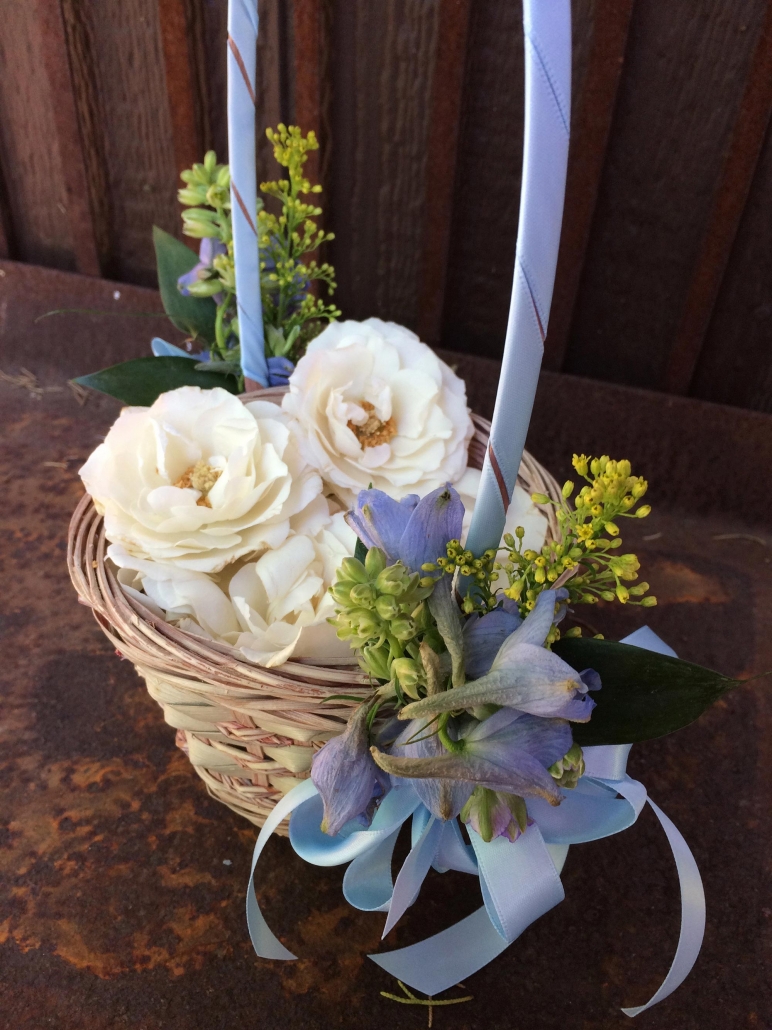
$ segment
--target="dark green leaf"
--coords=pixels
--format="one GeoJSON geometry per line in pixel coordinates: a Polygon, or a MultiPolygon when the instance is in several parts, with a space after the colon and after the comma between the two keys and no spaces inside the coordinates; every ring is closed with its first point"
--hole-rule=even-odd
{"type": "Polygon", "coordinates": [[[364,564],[368,549],[367,548],[361,539],[357,538],[354,556],[357,560],[364,564]]]}
{"type": "Polygon", "coordinates": [[[76,383],[113,396],[130,405],[150,406],[161,393],[187,385],[197,386],[204,388],[222,387],[232,393],[237,393],[237,384],[233,377],[212,372],[198,371],[191,359],[180,357],[144,357],[109,367],[98,372],[75,379],[76,383]]]}
{"type": "Polygon", "coordinates": [[[177,328],[189,334],[193,339],[211,344],[215,338],[216,303],[211,298],[184,297],[180,292],[177,283],[180,276],[190,271],[199,262],[196,254],[183,243],[154,225],[153,236],[157,261],[159,288],[166,313],[177,328]]]}
{"type": "Polygon", "coordinates": [[[237,377],[241,375],[241,367],[238,362],[226,361],[208,361],[204,362],[197,362],[194,367],[201,371],[215,372],[224,375],[233,375],[237,377]]]}
{"type": "Polygon", "coordinates": [[[711,670],[668,656],[630,645],[603,640],[576,638],[564,638],[553,645],[553,650],[578,672],[592,667],[600,676],[603,688],[591,695],[596,704],[589,724],[572,724],[574,739],[582,746],[633,743],[663,736],[687,725],[696,719],[721,696],[736,686],[737,682],[711,670]]]}

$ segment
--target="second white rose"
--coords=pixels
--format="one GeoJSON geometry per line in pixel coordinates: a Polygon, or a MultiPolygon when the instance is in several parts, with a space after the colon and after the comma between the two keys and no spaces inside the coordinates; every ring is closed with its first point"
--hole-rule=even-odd
{"type": "Polygon", "coordinates": [[[290,390],[282,404],[297,426],[304,456],[346,504],[353,504],[359,491],[371,485],[399,499],[413,492],[422,496],[446,482],[455,483],[466,470],[468,445],[473,431],[464,382],[413,333],[403,327],[374,318],[361,322],[349,321],[332,324],[310,343],[290,379],[290,390]]]}

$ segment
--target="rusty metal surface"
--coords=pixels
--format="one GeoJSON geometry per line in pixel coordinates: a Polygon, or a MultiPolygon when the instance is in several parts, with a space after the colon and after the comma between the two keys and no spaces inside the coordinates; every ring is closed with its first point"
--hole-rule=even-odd
{"type": "MultiPolygon", "coordinates": [[[[117,404],[93,397],[81,410],[67,391],[46,393],[40,400],[0,384],[3,444],[0,459],[4,502],[0,515],[2,749],[0,756],[0,1029],[113,1030],[217,1030],[221,1028],[423,1027],[427,1011],[394,1005],[378,994],[395,986],[364,954],[377,948],[384,916],[351,911],[340,894],[342,871],[307,867],[278,838],[269,844],[261,864],[258,893],[272,927],[301,960],[276,964],[254,958],[244,924],[244,893],[255,830],[208,797],[130,665],[116,658],[87,610],[77,605],[65,573],[64,546],[67,521],[80,492],[76,469],[117,413],[117,404]]],[[[764,937],[770,918],[769,890],[772,693],[764,681],[741,688],[680,734],[633,748],[631,768],[687,836],[704,878],[708,907],[707,935],[696,969],[676,995],[639,1019],[648,1030],[755,1030],[772,1026],[764,937]]],[[[584,436],[618,454],[634,435],[625,426],[648,427],[638,458],[657,511],[626,536],[662,603],[645,620],[685,657],[743,677],[772,667],[772,537],[731,514],[680,513],[672,501],[700,496],[701,458],[673,464],[673,439],[690,442],[718,409],[689,400],[673,408],[666,398],[554,376],[543,380],[530,444],[541,458],[573,446],[573,419],[555,417],[556,404],[575,396],[576,409],[607,416],[584,436]]],[[[572,848],[564,873],[567,900],[532,926],[501,958],[466,982],[476,1002],[434,1012],[435,1027],[611,1030],[628,1024],[619,1007],[643,1002],[666,973],[678,934],[678,906],[674,871],[663,834],[647,811],[635,826],[616,838],[572,848]]],[[[480,890],[469,876],[431,874],[421,900],[388,937],[387,946],[405,946],[478,907],[480,890]]],[[[628,632],[643,621],[641,609],[591,610],[591,621],[610,635],[628,632]]],[[[464,366],[481,411],[490,392],[490,364],[464,366]]],[[[750,440],[736,482],[749,482],[759,451],[738,421],[734,436],[750,440]]],[[[716,431],[731,436],[724,413],[716,431]]]]}

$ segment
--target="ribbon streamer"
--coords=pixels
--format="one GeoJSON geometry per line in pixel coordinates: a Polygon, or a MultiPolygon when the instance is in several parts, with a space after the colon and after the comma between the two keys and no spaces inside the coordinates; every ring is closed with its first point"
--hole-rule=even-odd
{"type": "MultiPolygon", "coordinates": [[[[312,781],[304,780],[279,802],[259,834],[254,853],[247,896],[247,924],[257,956],[285,960],[296,958],[276,939],[259,910],[252,879],[261,851],[280,822],[290,813],[290,842],[298,855],[318,867],[349,863],[342,887],[347,901],[359,910],[387,912],[384,937],[415,901],[430,867],[442,873],[451,869],[479,876],[484,906],[446,930],[412,946],[369,957],[389,973],[427,995],[437,995],[483,967],[508,947],[530,925],[565,897],[559,874],[569,845],[607,837],[631,826],[648,802],[663,827],[675,859],[681,893],[682,917],[677,951],[664,982],[645,1005],[621,1010],[631,1018],[669,996],[689,974],[700,950],[705,926],[705,897],[697,865],[684,839],[669,818],[648,797],[644,786],[627,775],[626,764],[631,744],[585,748],[586,771],[574,791],[563,790],[564,800],[557,809],[538,799],[527,804],[533,824],[513,843],[502,836],[487,843],[469,827],[470,846],[465,843],[457,820],[445,824],[434,818],[409,785],[395,786],[381,803],[368,830],[352,821],[334,838],[319,829],[324,807],[312,781]],[[412,848],[393,884],[390,861],[400,828],[412,816],[412,848]]],[[[623,641],[667,653],[671,650],[649,629],[632,635],[623,641]]]]}

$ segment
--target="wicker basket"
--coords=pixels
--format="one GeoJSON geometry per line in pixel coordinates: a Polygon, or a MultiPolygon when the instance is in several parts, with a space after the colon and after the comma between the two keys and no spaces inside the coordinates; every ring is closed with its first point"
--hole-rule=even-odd
{"type": "MultiPolygon", "coordinates": [[[[93,610],[95,618],[120,655],[130,660],[163,710],[166,722],[177,730],[177,745],[186,753],[211,795],[260,827],[280,796],[308,775],[315,748],[342,730],[353,702],[331,702],[321,707],[322,700],[332,694],[366,695],[370,688],[353,655],[349,663],[314,664],[304,660],[291,660],[274,670],[252,664],[233,648],[188,634],[163,620],[123,592],[111,567],[105,562],[106,542],[102,519],[86,494],[72,516],[68,541],[68,567],[80,601],[93,610]]],[[[542,492],[557,500],[561,497],[558,483],[526,452],[517,479],[528,492],[542,492]]],[[[481,468],[491,423],[474,415],[475,432],[469,448],[469,464],[481,468]]],[[[243,396],[244,401],[258,398],[279,400],[285,388],[274,388],[243,396]]],[[[545,506],[551,538],[558,531],[553,506],[545,506]]]]}

